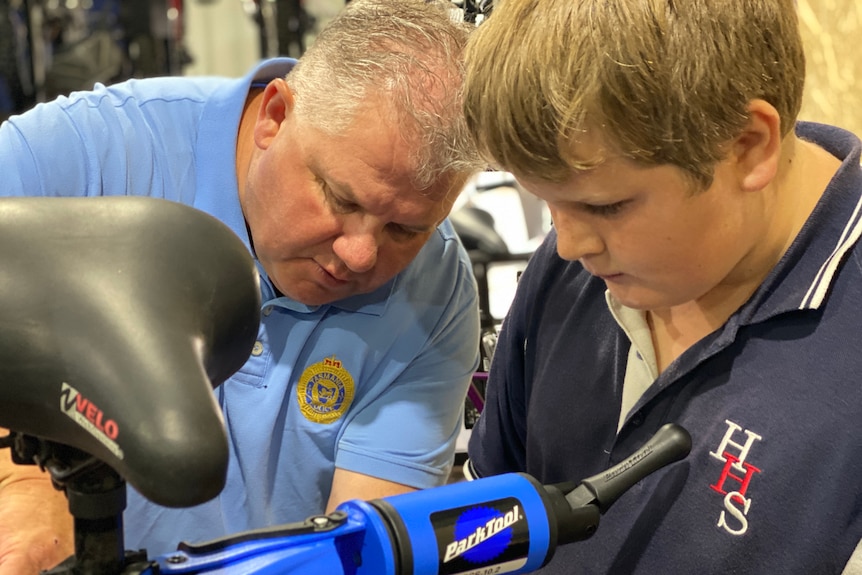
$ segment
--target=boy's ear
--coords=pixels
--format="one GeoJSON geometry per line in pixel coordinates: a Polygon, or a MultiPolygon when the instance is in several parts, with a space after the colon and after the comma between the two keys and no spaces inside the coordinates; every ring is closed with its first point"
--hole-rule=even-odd
{"type": "Polygon", "coordinates": [[[767,186],[776,176],[779,166],[782,147],[780,128],[780,116],[775,108],[765,100],[755,99],[750,102],[747,108],[749,119],[742,133],[732,143],[732,154],[735,158],[741,187],[745,190],[754,191],[760,190],[767,186]]]}
{"type": "Polygon", "coordinates": [[[294,106],[294,95],[284,79],[280,78],[270,81],[263,91],[254,130],[255,143],[262,148],[267,148],[281,127],[283,123],[291,114],[294,106]]]}

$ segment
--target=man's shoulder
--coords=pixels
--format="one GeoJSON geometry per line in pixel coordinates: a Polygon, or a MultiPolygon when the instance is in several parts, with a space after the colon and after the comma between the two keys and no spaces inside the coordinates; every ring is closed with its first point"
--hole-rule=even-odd
{"type": "Polygon", "coordinates": [[[167,77],[163,78],[132,79],[110,85],[96,84],[92,90],[75,92],[36,107],[30,112],[14,118],[15,125],[24,135],[37,134],[51,128],[58,130],[67,129],[70,137],[92,138],[94,143],[110,139],[106,135],[140,139],[145,126],[152,127],[155,133],[176,131],[182,125],[197,121],[210,96],[224,80],[212,78],[167,77]]]}
{"type": "Polygon", "coordinates": [[[447,219],[437,227],[419,253],[401,275],[405,281],[417,281],[421,283],[435,283],[440,284],[464,281],[464,275],[468,277],[471,264],[469,256],[461,244],[453,228],[447,219]]]}
{"type": "Polygon", "coordinates": [[[432,315],[439,316],[442,309],[449,309],[454,313],[467,307],[473,307],[478,298],[478,294],[469,257],[452,231],[450,227],[443,226],[435,231],[411,263],[394,278],[394,285],[389,294],[386,306],[389,313],[402,313],[397,310],[408,310],[412,313],[423,310],[432,315]]]}
{"type": "Polygon", "coordinates": [[[62,107],[69,109],[81,104],[85,104],[90,107],[107,105],[115,107],[121,107],[133,105],[154,105],[185,101],[193,103],[204,103],[217,88],[230,80],[225,78],[209,77],[156,77],[141,79],[134,78],[113,84],[96,84],[93,90],[74,92],[67,97],[58,99],[62,107]]]}

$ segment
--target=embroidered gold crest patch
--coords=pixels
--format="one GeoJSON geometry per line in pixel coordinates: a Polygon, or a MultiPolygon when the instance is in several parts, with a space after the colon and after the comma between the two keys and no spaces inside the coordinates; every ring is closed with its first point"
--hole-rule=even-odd
{"type": "Polygon", "coordinates": [[[346,411],[352,402],[354,394],[354,382],[352,376],[342,367],[342,363],[333,356],[307,367],[300,377],[297,388],[297,397],[300,409],[304,417],[310,421],[325,424],[331,423],[339,419],[346,411]]]}

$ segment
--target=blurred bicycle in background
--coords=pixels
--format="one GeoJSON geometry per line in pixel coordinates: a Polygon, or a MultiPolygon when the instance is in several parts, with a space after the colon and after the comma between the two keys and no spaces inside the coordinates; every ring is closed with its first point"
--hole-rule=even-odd
{"type": "Polygon", "coordinates": [[[91,89],[96,82],[110,83],[133,77],[144,77],[160,75],[180,75],[191,60],[184,43],[184,13],[183,0],[0,0],[0,121],[12,114],[26,110],[36,104],[79,89],[91,89]]]}

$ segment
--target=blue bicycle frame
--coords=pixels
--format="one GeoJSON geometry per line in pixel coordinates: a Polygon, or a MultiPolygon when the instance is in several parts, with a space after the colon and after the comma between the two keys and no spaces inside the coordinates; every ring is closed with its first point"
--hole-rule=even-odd
{"type": "Polygon", "coordinates": [[[485,575],[531,573],[548,563],[558,545],[583,540],[595,534],[601,516],[619,496],[643,477],[686,456],[692,443],[689,434],[680,427],[669,423],[635,454],[613,468],[580,483],[543,486],[528,474],[512,473],[369,501],[348,501],[332,514],[311,517],[304,522],[243,533],[203,544],[180,544],[178,551],[158,557],[147,570],[133,572],[142,575],[289,575],[293,573],[331,575],[485,575]]]}

